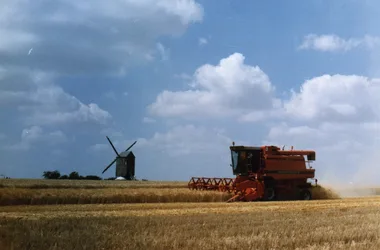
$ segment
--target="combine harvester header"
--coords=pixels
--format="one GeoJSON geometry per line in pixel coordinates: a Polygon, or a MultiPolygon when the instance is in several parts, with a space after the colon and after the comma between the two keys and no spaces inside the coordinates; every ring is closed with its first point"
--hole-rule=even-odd
{"type": "Polygon", "coordinates": [[[314,179],[317,186],[317,181],[314,177],[316,171],[310,166],[310,162],[315,161],[316,156],[315,151],[307,150],[289,150],[282,150],[278,147],[274,146],[263,146],[259,147],[241,146],[235,146],[234,142],[230,147],[231,155],[231,162],[232,171],[236,178],[222,178],[192,177],[188,183],[188,187],[193,190],[217,190],[223,192],[228,192],[236,194],[227,202],[238,201],[257,201],[262,200],[269,201],[285,199],[291,199],[312,200],[311,192],[312,184],[308,182],[308,179],[314,179]]]}

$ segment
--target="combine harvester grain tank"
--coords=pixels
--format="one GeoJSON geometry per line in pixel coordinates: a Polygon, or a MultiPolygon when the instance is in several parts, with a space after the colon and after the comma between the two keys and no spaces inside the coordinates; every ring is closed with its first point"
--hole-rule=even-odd
{"type": "Polygon", "coordinates": [[[259,147],[245,146],[236,146],[234,142],[230,147],[232,172],[237,177],[231,178],[192,177],[188,183],[188,187],[193,190],[217,190],[221,192],[227,192],[235,194],[228,202],[239,201],[268,201],[293,199],[308,200],[312,199],[311,189],[313,185],[307,180],[314,180],[316,186],[315,171],[311,166],[310,163],[315,160],[316,155],[315,151],[309,150],[293,150],[293,146],[290,150],[282,150],[278,147],[274,146],[263,146],[259,147]]]}

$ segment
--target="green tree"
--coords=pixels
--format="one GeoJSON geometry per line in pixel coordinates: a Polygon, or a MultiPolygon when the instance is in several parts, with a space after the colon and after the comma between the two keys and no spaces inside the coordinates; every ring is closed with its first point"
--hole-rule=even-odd
{"type": "Polygon", "coordinates": [[[74,171],[69,174],[69,179],[80,179],[80,177],[78,173],[79,172],[74,171]]]}
{"type": "Polygon", "coordinates": [[[59,179],[61,175],[59,171],[57,170],[53,171],[44,171],[42,176],[46,179],[59,179]]]}

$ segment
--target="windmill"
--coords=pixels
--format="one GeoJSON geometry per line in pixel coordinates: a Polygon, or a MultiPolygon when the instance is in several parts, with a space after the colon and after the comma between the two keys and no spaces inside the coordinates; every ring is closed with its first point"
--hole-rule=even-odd
{"type": "Polygon", "coordinates": [[[134,180],[135,178],[135,156],[132,151],[129,151],[132,147],[137,141],[136,141],[124,151],[119,154],[110,140],[107,135],[106,137],[116,154],[116,158],[103,170],[102,174],[116,162],[116,178],[121,177],[122,177],[127,180],[134,180]]]}

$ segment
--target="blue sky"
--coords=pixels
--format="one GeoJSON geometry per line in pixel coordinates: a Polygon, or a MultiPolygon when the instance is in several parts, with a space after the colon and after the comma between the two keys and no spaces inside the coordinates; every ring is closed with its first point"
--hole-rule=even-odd
{"type": "Polygon", "coordinates": [[[377,173],[378,99],[380,92],[378,88],[380,31],[377,27],[379,4],[375,1],[264,1],[200,1],[195,0],[85,1],[61,0],[50,3],[46,1],[6,1],[0,8],[0,132],[0,173],[15,178],[39,178],[43,171],[57,169],[64,173],[75,171],[109,177],[114,175],[114,166],[102,175],[101,171],[116,156],[104,136],[109,136],[119,150],[127,148],[134,140],[138,141],[133,150],[137,158],[136,177],[154,180],[187,180],[192,176],[232,177],[228,148],[232,141],[243,144],[256,145],[271,144],[293,146],[300,149],[313,149],[317,151],[317,178],[328,183],[377,182],[377,173]]]}

